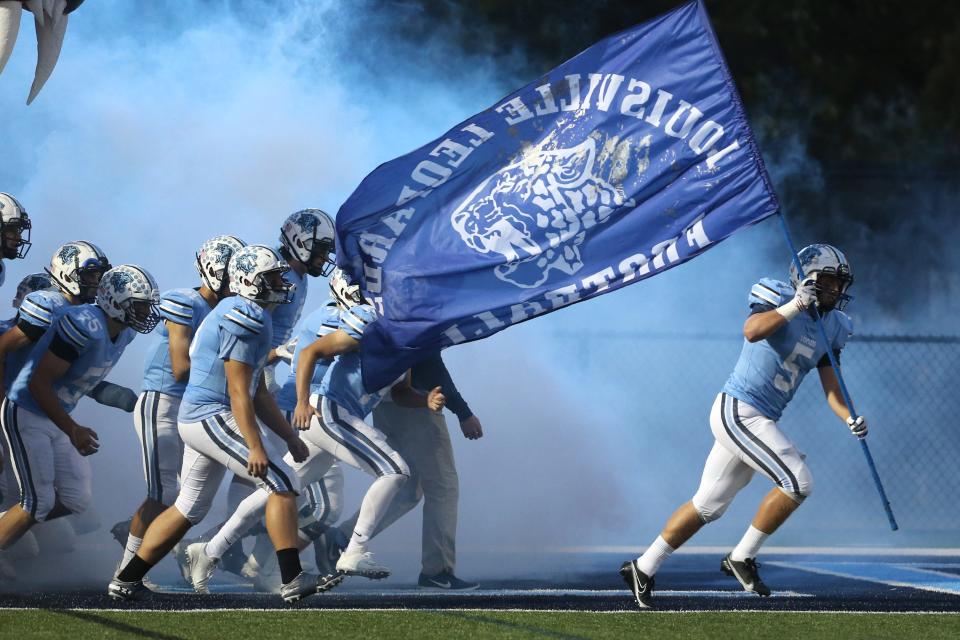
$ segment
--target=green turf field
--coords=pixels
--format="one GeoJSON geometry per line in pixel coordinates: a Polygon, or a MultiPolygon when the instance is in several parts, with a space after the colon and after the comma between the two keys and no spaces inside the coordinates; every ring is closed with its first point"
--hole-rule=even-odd
{"type": "Polygon", "coordinates": [[[148,638],[161,640],[227,638],[231,640],[287,638],[398,638],[601,638],[650,637],[658,640],[693,637],[715,639],[773,638],[815,640],[819,638],[921,638],[927,640],[960,637],[960,615],[843,614],[770,612],[766,613],[647,613],[447,611],[258,611],[185,612],[42,611],[0,611],[0,638],[148,638]]]}

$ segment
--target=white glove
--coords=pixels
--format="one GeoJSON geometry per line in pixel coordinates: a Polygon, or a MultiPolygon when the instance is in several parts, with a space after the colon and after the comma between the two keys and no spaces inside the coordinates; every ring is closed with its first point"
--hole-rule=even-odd
{"type": "Polygon", "coordinates": [[[865,419],[862,415],[856,418],[849,416],[846,421],[853,435],[861,439],[865,438],[867,436],[868,430],[867,424],[865,419]]]}
{"type": "Polygon", "coordinates": [[[816,280],[814,277],[808,277],[799,284],[794,299],[797,305],[802,311],[808,309],[817,302],[816,280]]]}
{"type": "Polygon", "coordinates": [[[789,322],[798,315],[810,308],[811,305],[815,304],[817,299],[816,286],[816,280],[812,277],[808,277],[801,282],[797,288],[794,298],[775,310],[789,322]]]}
{"type": "Polygon", "coordinates": [[[278,358],[289,364],[291,363],[296,345],[298,341],[298,337],[297,337],[289,341],[276,347],[275,352],[278,358]]]}

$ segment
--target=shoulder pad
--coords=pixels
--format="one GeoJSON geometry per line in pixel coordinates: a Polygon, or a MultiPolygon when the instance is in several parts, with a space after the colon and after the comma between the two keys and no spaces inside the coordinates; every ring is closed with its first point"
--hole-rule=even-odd
{"type": "Polygon", "coordinates": [[[339,315],[339,328],[344,330],[352,337],[359,339],[363,334],[367,325],[375,320],[376,316],[372,306],[368,305],[355,305],[349,309],[341,311],[339,315]]]}
{"type": "Polygon", "coordinates": [[[48,328],[52,322],[54,314],[57,310],[67,304],[66,300],[62,294],[54,291],[41,290],[32,292],[25,297],[19,310],[19,314],[21,318],[32,324],[48,328]]]}
{"type": "Polygon", "coordinates": [[[194,313],[194,304],[195,302],[194,291],[189,289],[175,289],[164,292],[160,297],[159,310],[162,318],[180,324],[189,324],[192,320],[194,313]]]}
{"type": "Polygon", "coordinates": [[[842,332],[848,336],[854,334],[854,324],[852,318],[842,311],[838,310],[835,310],[830,314],[835,316],[837,322],[842,332]]]}
{"type": "Polygon", "coordinates": [[[764,278],[752,286],[748,299],[749,306],[758,305],[767,305],[778,307],[785,303],[794,296],[794,291],[791,286],[783,282],[768,278],[764,278]]]}
{"type": "Polygon", "coordinates": [[[265,330],[266,313],[262,307],[239,296],[228,298],[226,302],[230,307],[224,314],[220,325],[231,333],[238,335],[259,335],[265,330]]]}
{"type": "Polygon", "coordinates": [[[79,350],[83,350],[97,337],[105,330],[104,323],[92,304],[68,307],[61,316],[57,325],[58,332],[79,350]]]}

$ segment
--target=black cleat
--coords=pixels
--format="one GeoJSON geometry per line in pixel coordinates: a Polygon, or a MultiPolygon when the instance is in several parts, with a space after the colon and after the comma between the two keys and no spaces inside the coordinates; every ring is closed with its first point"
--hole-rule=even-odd
{"type": "Polygon", "coordinates": [[[760,577],[758,572],[759,566],[756,562],[755,558],[745,558],[742,562],[732,560],[729,554],[721,561],[721,569],[725,574],[735,577],[746,591],[756,593],[761,596],[770,596],[771,592],[760,577]]]}
{"type": "Polygon", "coordinates": [[[632,592],[640,609],[653,609],[652,597],[655,581],[654,577],[650,577],[638,569],[636,560],[624,562],[619,571],[620,574],[632,592]]]}
{"type": "Polygon", "coordinates": [[[420,588],[452,591],[468,591],[477,589],[480,583],[467,581],[461,579],[454,575],[452,571],[446,570],[430,576],[421,573],[418,580],[418,585],[420,588]]]}

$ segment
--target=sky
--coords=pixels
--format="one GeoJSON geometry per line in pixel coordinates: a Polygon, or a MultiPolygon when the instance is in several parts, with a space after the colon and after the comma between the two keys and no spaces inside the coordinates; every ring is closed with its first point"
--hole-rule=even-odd
{"type": "MultiPolygon", "coordinates": [[[[19,277],[38,270],[61,243],[84,238],[102,246],[113,264],[136,263],[151,271],[163,289],[197,285],[193,254],[206,238],[228,232],[250,243],[276,243],[282,219],[299,208],[316,207],[333,214],[366,174],[381,163],[420,146],[514,89],[480,60],[459,61],[376,32],[361,41],[343,37],[364,16],[345,3],[163,0],[133,3],[123,0],[91,0],[73,14],[58,68],[32,107],[24,106],[35,60],[31,26],[25,19],[17,48],[0,80],[0,190],[15,193],[34,219],[33,247],[26,261],[9,262],[3,295],[10,300],[19,277]],[[356,47],[380,47],[384,66],[375,70],[354,63],[356,47]]],[[[467,555],[489,549],[648,543],[670,511],[694,491],[710,441],[707,411],[735,358],[749,287],[762,276],[785,278],[790,256],[773,219],[741,232],[690,263],[633,286],[510,329],[487,340],[453,348],[445,356],[454,379],[486,429],[483,440],[468,443],[447,415],[461,476],[461,547],[467,555]],[[631,334],[709,334],[729,337],[709,367],[667,351],[653,357],[633,342],[629,352],[593,351],[596,340],[631,334]],[[649,380],[676,377],[676,401],[652,423],[636,407],[661,402],[649,380]]],[[[128,515],[142,497],[136,439],[129,416],[84,402],[75,417],[100,431],[103,446],[94,459],[96,509],[101,521],[100,545],[112,523],[128,515]]],[[[406,517],[378,543],[399,568],[416,573],[417,518],[406,517]]],[[[910,332],[910,319],[890,318],[866,301],[850,309],[861,330],[910,332]]],[[[109,379],[138,390],[144,352],[152,337],[139,336],[109,379]]],[[[793,154],[785,154],[769,169],[774,178],[805,163],[802,142],[793,154]]],[[[370,482],[357,472],[347,477],[347,511],[370,482]]],[[[752,507],[746,505],[723,531],[728,537],[744,526],[752,507]]],[[[325,301],[326,285],[314,280],[307,309],[325,301]]],[[[100,565],[119,560],[119,547],[106,547],[100,565]]],[[[794,232],[800,245],[816,241],[799,228],[794,232]]],[[[477,561],[465,568],[482,574],[484,565],[477,561]]]]}

